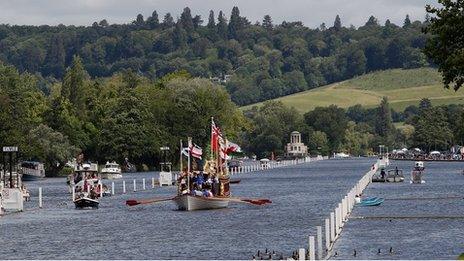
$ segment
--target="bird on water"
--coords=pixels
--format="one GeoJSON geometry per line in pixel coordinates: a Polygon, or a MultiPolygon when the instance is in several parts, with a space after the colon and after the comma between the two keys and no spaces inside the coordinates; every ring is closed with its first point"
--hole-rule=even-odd
{"type": "Polygon", "coordinates": [[[354,258],[355,257],[357,256],[357,252],[356,249],[354,249],[353,254],[354,258]]]}

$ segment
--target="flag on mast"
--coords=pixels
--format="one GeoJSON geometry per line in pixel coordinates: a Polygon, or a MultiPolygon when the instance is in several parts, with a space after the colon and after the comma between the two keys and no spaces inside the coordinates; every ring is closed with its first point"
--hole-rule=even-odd
{"type": "Polygon", "coordinates": [[[187,152],[190,151],[191,156],[198,159],[202,159],[202,148],[195,144],[191,142],[191,140],[190,139],[188,146],[190,147],[186,148],[185,148],[187,152]]]}
{"type": "Polygon", "coordinates": [[[217,127],[213,119],[212,122],[211,145],[212,151],[216,151],[220,148],[218,147],[219,143],[219,138],[221,137],[222,139],[222,133],[219,127],[217,127]]]}

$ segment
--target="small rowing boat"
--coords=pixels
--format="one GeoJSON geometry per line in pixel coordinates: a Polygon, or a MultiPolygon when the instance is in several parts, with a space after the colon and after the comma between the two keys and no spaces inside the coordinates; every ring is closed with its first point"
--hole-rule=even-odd
{"type": "Polygon", "coordinates": [[[369,197],[371,198],[362,199],[360,203],[357,203],[361,206],[377,206],[384,202],[384,198],[373,197],[369,197]]]}

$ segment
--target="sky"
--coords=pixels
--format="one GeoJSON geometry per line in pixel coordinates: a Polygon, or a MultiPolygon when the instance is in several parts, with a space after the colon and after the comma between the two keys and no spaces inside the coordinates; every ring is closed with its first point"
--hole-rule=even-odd
{"type": "Polygon", "coordinates": [[[425,16],[425,4],[437,5],[437,0],[290,0],[159,0],[0,0],[0,23],[7,24],[32,25],[56,25],[60,24],[71,25],[90,25],[94,22],[106,19],[110,24],[117,23],[129,23],[135,19],[136,15],[140,13],[146,18],[156,9],[160,17],[169,12],[175,17],[179,16],[185,6],[189,6],[193,15],[200,14],[206,24],[209,10],[213,10],[216,14],[222,9],[228,17],[233,6],[238,6],[242,16],[246,16],[251,22],[261,21],[264,15],[269,14],[275,23],[298,21],[302,21],[307,27],[317,27],[323,22],[330,26],[333,22],[335,17],[339,13],[343,26],[362,26],[372,14],[382,23],[389,19],[396,24],[402,24],[406,14],[410,14],[411,20],[423,20],[425,16]]]}

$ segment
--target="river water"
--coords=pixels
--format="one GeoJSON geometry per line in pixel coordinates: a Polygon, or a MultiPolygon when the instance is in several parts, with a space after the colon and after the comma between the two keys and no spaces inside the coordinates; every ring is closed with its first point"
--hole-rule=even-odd
{"type": "MultiPolygon", "coordinates": [[[[345,225],[340,238],[336,243],[334,251],[339,255],[336,259],[456,259],[464,250],[464,176],[461,172],[464,168],[464,163],[436,162],[425,162],[426,173],[424,177],[426,184],[410,184],[409,181],[401,183],[371,183],[364,192],[364,196],[378,196],[386,199],[379,207],[355,207],[350,219],[345,225]],[[359,220],[355,217],[365,217],[359,220]],[[353,255],[356,249],[356,256],[353,255]]],[[[392,161],[390,166],[405,170],[406,178],[409,179],[411,170],[414,162],[402,161],[392,161]]]]}
{"type": "MultiPolygon", "coordinates": [[[[168,197],[175,193],[175,187],[165,187],[132,192],[132,180],[136,178],[141,189],[141,178],[151,179],[157,173],[143,173],[125,174],[127,194],[122,194],[122,180],[116,180],[116,196],[102,198],[99,210],[75,210],[63,178],[48,179],[28,183],[33,199],[26,204],[24,213],[8,214],[0,218],[0,259],[250,259],[257,250],[266,248],[281,252],[288,256],[299,247],[307,247],[308,235],[315,235],[315,226],[321,225],[342,198],[374,163],[375,159],[351,159],[347,160],[329,160],[257,172],[236,175],[232,178],[241,178],[241,183],[232,185],[232,196],[270,198],[274,203],[263,206],[234,203],[228,209],[190,212],[177,211],[173,202],[167,202],[128,208],[124,204],[125,200],[132,198],[168,197]],[[38,187],[42,187],[44,194],[44,209],[38,209],[37,195],[38,187]]],[[[393,238],[379,233],[377,224],[370,224],[364,220],[350,220],[343,231],[342,237],[336,247],[343,258],[349,258],[354,244],[367,249],[363,258],[378,258],[368,254],[375,247],[368,242],[379,237],[378,241],[402,241],[403,237],[393,238]],[[358,230],[361,225],[363,232],[358,230]]],[[[418,222],[393,229],[401,234],[405,228],[411,233],[420,233],[422,238],[450,235],[442,230],[453,232],[450,241],[462,240],[462,220],[441,220],[434,223],[435,229],[418,222]],[[430,230],[435,233],[431,237],[430,230]]],[[[422,240],[415,248],[416,254],[424,248],[433,249],[438,252],[459,252],[459,244],[449,244],[445,250],[429,241],[422,240]]],[[[427,183],[423,187],[435,191],[448,190],[449,186],[440,186],[436,188],[428,172],[427,183]]],[[[409,184],[405,183],[390,191],[392,196],[399,197],[396,193],[402,193],[401,187],[415,195],[409,184]]],[[[462,204],[447,202],[448,211],[462,212],[462,204]]],[[[447,168],[455,174],[461,166],[453,165],[444,165],[436,169],[447,168]]],[[[388,203],[400,204],[400,201],[385,201],[378,211],[384,209],[389,215],[388,203]]],[[[432,250],[422,257],[430,258],[450,256],[434,254],[432,250]]],[[[394,258],[408,257],[404,255],[398,255],[394,258]]],[[[442,209],[441,204],[433,207],[442,209]]],[[[428,171],[433,167],[426,165],[428,171]]],[[[366,214],[359,211],[358,216],[366,214]]]]}

